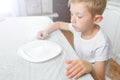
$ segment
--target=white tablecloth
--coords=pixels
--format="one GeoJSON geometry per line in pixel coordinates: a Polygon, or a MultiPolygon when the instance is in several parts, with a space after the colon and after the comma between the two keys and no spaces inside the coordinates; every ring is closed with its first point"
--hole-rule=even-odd
{"type": "MultiPolygon", "coordinates": [[[[42,63],[31,63],[26,61],[19,56],[19,54],[17,54],[17,51],[21,45],[22,45],[33,40],[35,40],[36,36],[35,36],[38,30],[44,29],[49,26],[52,22],[50,18],[44,17],[16,17],[14,18],[10,18],[4,21],[0,22],[0,43],[0,80],[75,80],[73,79],[68,79],[66,76],[66,70],[67,64],[64,62],[68,59],[72,59],[72,60],[80,58],[76,55],[76,54],[72,47],[71,47],[69,43],[62,33],[58,30],[49,35],[49,36],[47,39],[55,42],[59,44],[62,48],[62,53],[58,56],[53,59],[50,60],[42,63]]],[[[79,80],[93,80],[93,79],[90,74],[87,74],[78,79],[79,80]]]]}

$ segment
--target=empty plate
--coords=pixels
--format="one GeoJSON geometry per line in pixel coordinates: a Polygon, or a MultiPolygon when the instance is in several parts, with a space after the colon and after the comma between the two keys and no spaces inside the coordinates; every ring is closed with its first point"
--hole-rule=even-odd
{"type": "Polygon", "coordinates": [[[18,51],[21,56],[26,60],[32,62],[43,62],[53,58],[60,54],[62,50],[60,46],[56,43],[51,41],[45,40],[35,40],[37,41],[33,41],[22,46],[19,50],[20,51],[18,51]]]}

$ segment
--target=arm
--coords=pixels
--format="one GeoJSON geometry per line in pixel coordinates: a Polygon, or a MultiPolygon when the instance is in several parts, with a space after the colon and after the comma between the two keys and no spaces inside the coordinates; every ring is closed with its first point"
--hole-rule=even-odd
{"type": "Polygon", "coordinates": [[[73,78],[77,79],[83,75],[87,73],[89,73],[93,76],[94,80],[105,80],[105,74],[106,62],[102,61],[104,62],[96,62],[93,67],[92,64],[85,60],[71,60],[67,61],[67,63],[68,65],[66,74],[69,78],[73,78]]]}
{"type": "Polygon", "coordinates": [[[39,39],[43,39],[49,34],[54,31],[59,29],[64,30],[69,30],[68,26],[69,24],[70,23],[62,22],[55,22],[55,23],[50,26],[50,27],[45,30],[41,31],[38,32],[37,37],[39,39]]]}
{"type": "Polygon", "coordinates": [[[91,72],[90,73],[95,80],[105,80],[105,74],[106,66],[107,62],[105,61],[101,61],[103,62],[96,62],[93,66],[93,68],[91,72]]]}
{"type": "Polygon", "coordinates": [[[95,54],[96,60],[99,60],[95,62],[93,66],[93,70],[90,72],[92,76],[93,76],[95,80],[105,80],[105,73],[106,71],[107,61],[98,61],[102,59],[107,59],[108,61],[109,57],[108,59],[109,55],[110,51],[109,53],[110,49],[110,43],[109,42],[107,43],[101,42],[101,44],[99,44],[97,49],[96,50],[96,56],[95,54]]]}
{"type": "Polygon", "coordinates": [[[58,29],[65,30],[69,30],[68,27],[69,23],[63,22],[56,22],[47,29],[46,30],[48,34],[58,29]]]}

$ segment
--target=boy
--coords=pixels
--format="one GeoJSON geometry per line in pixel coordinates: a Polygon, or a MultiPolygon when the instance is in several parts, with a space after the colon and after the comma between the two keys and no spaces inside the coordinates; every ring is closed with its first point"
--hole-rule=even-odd
{"type": "Polygon", "coordinates": [[[103,13],[106,6],[107,0],[69,0],[69,3],[71,15],[71,23],[61,22],[56,22],[49,28],[43,31],[38,32],[38,36],[37,34],[38,39],[43,39],[50,33],[58,29],[67,30],[68,30],[72,32],[74,37],[74,47],[76,52],[80,57],[80,59],[78,60],[69,60],[65,62],[68,64],[66,75],[70,78],[74,78],[77,79],[81,76],[87,73],[91,73],[95,80],[105,80],[105,73],[106,69],[107,61],[109,58],[109,54],[110,44],[109,40],[102,30],[101,29],[98,24],[102,19],[103,19],[102,14],[103,13]]]}

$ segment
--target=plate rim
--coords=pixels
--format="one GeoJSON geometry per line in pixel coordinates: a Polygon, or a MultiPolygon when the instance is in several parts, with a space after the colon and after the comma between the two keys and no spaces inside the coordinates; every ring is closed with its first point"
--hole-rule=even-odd
{"type": "Polygon", "coordinates": [[[53,41],[47,40],[37,40],[33,41],[32,41],[25,44],[20,47],[18,51],[19,55],[24,59],[30,62],[44,62],[52,59],[53,58],[54,58],[61,54],[62,50],[62,47],[60,45],[53,41]],[[40,41],[53,43],[58,46],[59,50],[58,54],[57,52],[56,55],[53,56],[47,59],[47,58],[43,60],[41,59],[37,59],[27,56],[27,55],[26,51],[25,53],[23,49],[27,47],[26,46],[34,44],[34,41],[35,43],[40,42],[40,41]]]}

